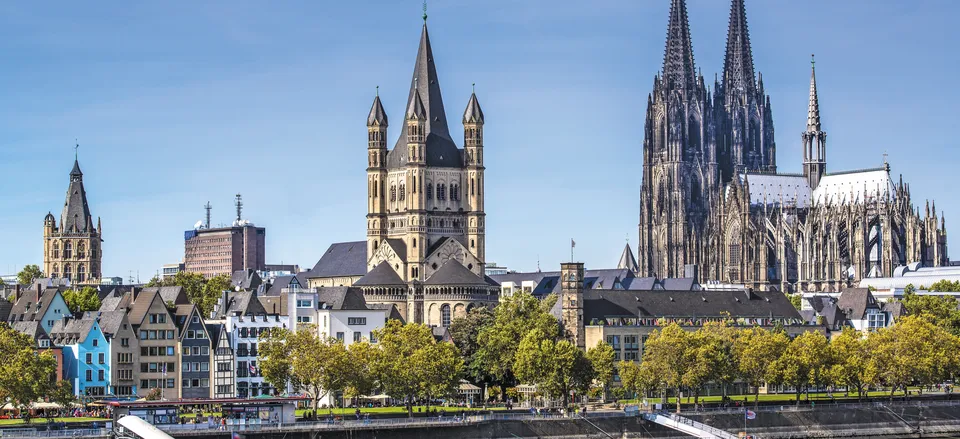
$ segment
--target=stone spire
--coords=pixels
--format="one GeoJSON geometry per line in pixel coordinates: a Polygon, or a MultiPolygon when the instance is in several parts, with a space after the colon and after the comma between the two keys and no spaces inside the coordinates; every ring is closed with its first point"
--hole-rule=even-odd
{"type": "Polygon", "coordinates": [[[60,230],[64,233],[80,233],[92,231],[92,221],[82,180],[82,174],[77,158],[70,173],[70,182],[67,190],[65,203],[62,212],[60,222],[60,230]]]}
{"type": "Polygon", "coordinates": [[[638,270],[638,264],[634,256],[631,248],[628,242],[625,246],[617,266],[618,269],[626,269],[632,272],[636,273],[638,270]]]}
{"type": "Polygon", "coordinates": [[[663,78],[668,88],[694,90],[696,83],[696,73],[685,0],[672,0],[668,27],[663,69],[663,78]]]}
{"type": "Polygon", "coordinates": [[[756,89],[754,67],[745,10],[744,0],[733,0],[731,6],[723,74],[723,85],[727,95],[738,94],[745,92],[752,94],[756,89]]]}
{"type": "Polygon", "coordinates": [[[422,120],[426,119],[427,115],[424,104],[421,98],[421,96],[418,90],[414,89],[413,92],[414,94],[408,105],[407,111],[405,116],[408,121],[413,120],[422,120]]]}
{"type": "Polygon", "coordinates": [[[377,94],[374,101],[367,119],[367,127],[379,126],[386,127],[388,124],[388,120],[380,99],[377,94]]]}
{"type": "Polygon", "coordinates": [[[471,95],[463,116],[463,124],[472,123],[484,123],[484,115],[474,91],[471,95]]]}
{"type": "Polygon", "coordinates": [[[817,132],[821,131],[820,113],[818,99],[815,71],[815,60],[813,55],[811,55],[811,74],[809,98],[807,126],[807,132],[817,132]]]}
{"type": "MultiPolygon", "coordinates": [[[[407,109],[413,107],[418,94],[424,113],[426,122],[425,127],[425,136],[433,135],[452,140],[449,132],[431,46],[427,28],[426,21],[424,21],[410,89],[408,98],[407,109]]],[[[408,142],[405,133],[401,133],[396,145],[405,147],[408,142]]]]}

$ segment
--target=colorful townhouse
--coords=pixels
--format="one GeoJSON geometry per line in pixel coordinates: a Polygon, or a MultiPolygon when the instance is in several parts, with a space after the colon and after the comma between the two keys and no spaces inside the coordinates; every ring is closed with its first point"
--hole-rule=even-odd
{"type": "Polygon", "coordinates": [[[211,386],[211,338],[198,308],[194,304],[176,305],[176,323],[180,329],[179,346],[181,364],[180,365],[181,398],[187,399],[194,398],[208,398],[212,397],[211,386]]]}
{"type": "Polygon", "coordinates": [[[58,346],[62,347],[64,379],[70,381],[73,385],[74,394],[80,397],[87,397],[101,398],[107,395],[110,388],[110,376],[109,344],[99,324],[98,319],[95,313],[89,313],[80,319],[65,318],[57,321],[52,325],[50,336],[53,343],[58,346]]]}

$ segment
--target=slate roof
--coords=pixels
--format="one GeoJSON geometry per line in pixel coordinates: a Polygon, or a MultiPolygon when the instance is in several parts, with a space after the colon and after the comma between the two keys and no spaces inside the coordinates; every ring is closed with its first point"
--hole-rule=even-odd
{"type": "Polygon", "coordinates": [[[356,288],[346,287],[326,287],[319,290],[318,297],[318,303],[323,309],[344,310],[365,310],[369,309],[365,301],[362,291],[356,288]]]}
{"type": "MultiPolygon", "coordinates": [[[[449,132],[440,89],[426,23],[424,23],[409,92],[406,109],[414,105],[418,93],[426,118],[426,166],[458,168],[462,167],[462,157],[461,152],[454,142],[449,132]]],[[[407,159],[407,143],[406,130],[402,130],[394,148],[387,155],[387,168],[393,169],[405,166],[407,159]]]]}
{"type": "Polygon", "coordinates": [[[39,321],[19,321],[12,323],[11,328],[36,340],[43,338],[49,338],[49,335],[44,330],[39,321]]]}
{"type": "Polygon", "coordinates": [[[881,310],[890,313],[893,319],[897,319],[907,314],[907,310],[900,301],[894,301],[896,302],[882,303],[881,310]]]}
{"type": "MultiPolygon", "coordinates": [[[[159,298],[161,302],[165,302],[158,288],[146,288],[135,296],[129,311],[128,318],[131,324],[138,325],[142,324],[154,300],[159,298]]],[[[126,300],[129,306],[129,299],[133,294],[129,293],[125,295],[125,299],[121,301],[121,306],[126,300]]]]}
{"type": "Polygon", "coordinates": [[[690,291],[694,289],[694,285],[696,285],[696,280],[693,278],[669,278],[661,280],[661,285],[664,290],[685,291],[690,291]]]}
{"type": "Polygon", "coordinates": [[[223,318],[227,316],[232,315],[236,312],[240,312],[240,315],[244,316],[266,314],[266,310],[258,299],[255,291],[242,291],[238,292],[232,292],[227,295],[227,305],[217,310],[216,315],[217,318],[223,318]]]}
{"type": "Polygon", "coordinates": [[[287,308],[288,299],[288,295],[270,296],[257,295],[257,298],[267,315],[273,315],[284,316],[288,315],[288,306],[287,308]]]}
{"type": "Polygon", "coordinates": [[[807,207],[811,203],[812,192],[805,176],[798,174],[770,174],[759,173],[740,175],[741,182],[749,187],[750,205],[761,205],[765,203],[769,205],[779,204],[782,199],[783,205],[795,206],[801,208],[807,207]]]}
{"type": "Polygon", "coordinates": [[[86,318],[95,314],[99,314],[99,322],[101,329],[104,333],[112,336],[113,335],[117,334],[126,315],[126,312],[122,310],[115,310],[117,311],[97,312],[91,312],[85,313],[84,318],[86,318]]]}
{"type": "Polygon", "coordinates": [[[383,261],[368,273],[352,284],[355,286],[405,286],[405,283],[388,263],[389,262],[383,261]]]}
{"type": "Polygon", "coordinates": [[[366,252],[366,241],[356,241],[352,242],[344,242],[331,244],[324,254],[309,273],[306,277],[315,278],[359,276],[366,274],[367,255],[366,252]]]}
{"type": "Polygon", "coordinates": [[[634,272],[638,270],[638,264],[628,243],[627,243],[624,248],[617,266],[618,269],[624,269],[629,270],[634,272]]]}
{"type": "Polygon", "coordinates": [[[422,283],[425,285],[451,285],[464,286],[479,285],[488,286],[489,284],[482,278],[465,267],[459,261],[451,259],[445,263],[427,279],[422,283]]]}
{"type": "Polygon", "coordinates": [[[231,283],[235,288],[239,288],[243,290],[255,290],[262,284],[262,280],[256,270],[250,269],[238,270],[231,274],[231,283]]]}
{"type": "MultiPolygon", "coordinates": [[[[17,302],[12,305],[9,315],[9,321],[27,321],[40,319],[46,313],[54,298],[59,292],[58,287],[48,287],[43,290],[38,301],[36,289],[26,289],[21,292],[21,296],[17,302]]],[[[63,311],[68,314],[68,309],[63,311]]]]}
{"type": "Polygon", "coordinates": [[[82,173],[80,170],[78,161],[75,160],[74,167],[70,174],[71,178],[66,195],[66,200],[62,212],[60,222],[60,232],[76,232],[81,233],[94,231],[92,221],[82,180],[82,173]]]}
{"type": "Polygon", "coordinates": [[[174,312],[174,322],[180,331],[181,340],[183,338],[186,330],[190,323],[192,313],[196,306],[192,304],[185,304],[183,305],[176,305],[174,312]]]}
{"type": "Polygon", "coordinates": [[[5,299],[0,299],[0,321],[8,321],[13,307],[13,304],[9,301],[5,299]]]}
{"type": "Polygon", "coordinates": [[[367,304],[368,309],[375,310],[384,310],[388,311],[387,316],[388,319],[393,319],[398,320],[405,323],[405,319],[400,313],[396,306],[392,304],[367,304]]]}
{"type": "Polygon", "coordinates": [[[650,291],[584,290],[584,318],[586,322],[607,317],[719,317],[727,311],[733,318],[778,318],[801,319],[800,315],[783,293],[774,291],[770,292],[755,291],[751,294],[741,291],[712,291],[708,292],[657,290],[650,291]]]}
{"type": "Polygon", "coordinates": [[[463,123],[484,123],[484,116],[476,96],[473,92],[470,97],[462,119],[463,123]]]}
{"type": "Polygon", "coordinates": [[[64,321],[64,319],[57,320],[52,327],[49,335],[54,344],[61,345],[67,345],[81,343],[85,341],[93,327],[96,325],[96,315],[86,315],[80,319],[71,318],[64,321]]]}
{"type": "Polygon", "coordinates": [[[842,291],[837,301],[837,305],[844,313],[848,313],[850,319],[860,320],[864,318],[867,309],[872,308],[879,309],[879,305],[876,300],[867,288],[847,288],[842,291]]]}
{"type": "Polygon", "coordinates": [[[378,95],[377,94],[374,101],[367,119],[367,126],[375,126],[373,125],[388,126],[388,119],[378,95]]]}

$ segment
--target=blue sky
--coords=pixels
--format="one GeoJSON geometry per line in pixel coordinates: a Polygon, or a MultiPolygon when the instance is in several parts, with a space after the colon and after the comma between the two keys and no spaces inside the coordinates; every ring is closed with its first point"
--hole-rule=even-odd
{"type": "MultiPolygon", "coordinates": [[[[0,118],[0,273],[12,273],[24,264],[42,262],[41,236],[43,215],[62,206],[77,137],[91,210],[104,221],[104,275],[150,277],[161,265],[183,258],[182,232],[204,216],[203,203],[212,202],[214,224],[232,220],[232,194],[243,193],[246,218],[267,228],[267,261],[313,265],[330,243],[365,238],[365,121],[377,84],[390,119],[401,120],[421,26],[419,1],[342,2],[233,0],[197,2],[0,2],[0,86],[4,95],[0,118]]],[[[473,82],[486,116],[487,259],[519,270],[554,269],[569,256],[569,238],[577,240],[577,257],[591,267],[615,266],[627,235],[636,244],[642,130],[645,100],[662,60],[669,1],[443,0],[429,4],[429,29],[451,129],[456,133],[473,82]]],[[[828,170],[881,166],[885,150],[894,171],[911,183],[915,200],[934,199],[947,216],[949,231],[960,215],[953,179],[957,161],[955,106],[960,99],[956,79],[960,33],[952,20],[960,11],[960,3],[950,0],[903,1],[899,0],[747,0],[754,60],[772,100],[780,171],[800,171],[800,134],[805,126],[810,53],[816,53],[823,126],[828,133],[828,170]]],[[[688,0],[696,63],[708,79],[721,71],[729,7],[726,0],[688,0]]],[[[950,234],[950,248],[960,252],[960,238],[950,234]]]]}

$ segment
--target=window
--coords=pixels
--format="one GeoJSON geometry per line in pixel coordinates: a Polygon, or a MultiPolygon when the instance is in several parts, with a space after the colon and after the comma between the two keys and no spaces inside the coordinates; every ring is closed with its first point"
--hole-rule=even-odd
{"type": "Polygon", "coordinates": [[[357,331],[353,333],[353,341],[355,342],[359,342],[363,339],[362,338],[361,332],[357,331]]]}
{"type": "Polygon", "coordinates": [[[171,346],[166,348],[166,355],[170,356],[174,356],[175,354],[175,348],[171,346]]]}
{"type": "Polygon", "coordinates": [[[300,323],[311,323],[312,320],[310,316],[297,316],[297,322],[300,323]]]}
{"type": "Polygon", "coordinates": [[[176,338],[174,332],[174,330],[167,330],[167,339],[171,339],[171,340],[176,338]]]}
{"type": "Polygon", "coordinates": [[[193,356],[197,356],[201,355],[199,346],[193,346],[192,349],[192,354],[193,356]]]}
{"type": "Polygon", "coordinates": [[[148,337],[148,331],[144,330],[141,330],[140,333],[140,339],[142,340],[146,340],[148,337]]]}
{"type": "Polygon", "coordinates": [[[98,381],[104,381],[105,379],[105,371],[101,369],[102,370],[98,370],[98,381]]]}
{"type": "Polygon", "coordinates": [[[87,369],[85,373],[85,379],[87,382],[91,382],[92,380],[92,370],[87,369]]]}
{"type": "Polygon", "coordinates": [[[50,340],[48,339],[41,339],[39,342],[39,346],[42,348],[48,348],[50,345],[50,340]]]}
{"type": "Polygon", "coordinates": [[[129,338],[121,338],[121,346],[124,347],[129,347],[129,338]]]}
{"type": "Polygon", "coordinates": [[[366,318],[364,317],[349,317],[348,320],[348,325],[352,326],[359,325],[366,325],[366,318]]]}
{"type": "Polygon", "coordinates": [[[101,364],[105,364],[105,354],[103,353],[99,353],[98,356],[98,363],[101,364]]]}
{"type": "Polygon", "coordinates": [[[201,378],[200,381],[200,387],[209,387],[209,379],[205,378],[201,378]]]}
{"type": "Polygon", "coordinates": [[[149,339],[157,339],[157,331],[155,330],[150,330],[149,333],[149,339]]]}
{"type": "Polygon", "coordinates": [[[244,338],[248,338],[248,329],[245,327],[240,329],[240,337],[244,338]]]}
{"type": "Polygon", "coordinates": [[[157,356],[159,355],[158,351],[158,347],[154,347],[156,346],[152,347],[149,347],[149,355],[152,356],[157,356]]]}
{"type": "Polygon", "coordinates": [[[166,380],[166,387],[169,388],[174,388],[175,386],[175,379],[171,378],[170,378],[166,380]]]}
{"type": "Polygon", "coordinates": [[[99,341],[98,339],[94,339],[93,341],[92,339],[92,346],[94,347],[98,347],[98,343],[99,341]]]}
{"type": "Polygon", "coordinates": [[[158,315],[156,314],[150,314],[149,317],[149,322],[152,324],[156,324],[158,321],[158,315]]]}
{"type": "Polygon", "coordinates": [[[166,314],[159,314],[158,317],[158,322],[161,323],[165,323],[166,321],[166,314]]]}
{"type": "Polygon", "coordinates": [[[183,348],[182,355],[185,356],[189,356],[190,354],[190,347],[188,346],[184,346],[183,348]]]}
{"type": "Polygon", "coordinates": [[[369,337],[370,343],[377,343],[377,340],[373,331],[372,330],[369,334],[369,337]]]}
{"type": "Polygon", "coordinates": [[[195,331],[193,330],[188,330],[186,334],[186,339],[194,339],[195,337],[195,331]]]}
{"type": "Polygon", "coordinates": [[[195,315],[194,315],[192,319],[192,322],[196,324],[197,323],[199,323],[199,316],[195,315]]]}
{"type": "Polygon", "coordinates": [[[190,388],[191,386],[191,380],[185,379],[183,381],[183,388],[190,388]]]}
{"type": "Polygon", "coordinates": [[[345,340],[344,339],[344,332],[337,332],[336,334],[336,338],[341,341],[345,340]]]}
{"type": "Polygon", "coordinates": [[[205,339],[207,338],[205,332],[202,330],[197,330],[195,334],[197,340],[198,339],[205,339]]]}
{"type": "Polygon", "coordinates": [[[209,347],[205,346],[202,346],[200,349],[200,355],[205,356],[209,356],[209,347]]]}
{"type": "Polygon", "coordinates": [[[85,358],[86,365],[87,364],[92,364],[93,360],[92,359],[92,353],[86,353],[85,358]]]}
{"type": "Polygon", "coordinates": [[[203,372],[208,372],[209,370],[209,362],[201,362],[200,365],[200,371],[203,372]]]}
{"type": "Polygon", "coordinates": [[[192,372],[193,370],[190,362],[183,362],[182,367],[182,372],[192,372]]]}
{"type": "Polygon", "coordinates": [[[298,309],[299,308],[313,308],[313,300],[311,299],[298,299],[296,303],[298,309]]]}
{"type": "Polygon", "coordinates": [[[441,306],[441,325],[444,327],[449,327],[451,320],[451,312],[450,305],[445,304],[441,306]]]}

